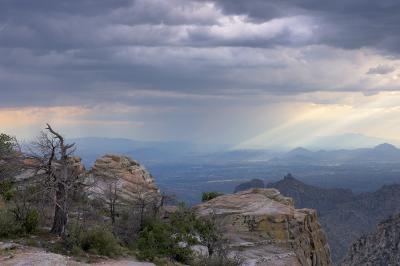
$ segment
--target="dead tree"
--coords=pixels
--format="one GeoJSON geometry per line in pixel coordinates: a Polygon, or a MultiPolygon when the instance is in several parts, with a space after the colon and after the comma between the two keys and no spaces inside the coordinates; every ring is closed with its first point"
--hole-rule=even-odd
{"type": "Polygon", "coordinates": [[[34,145],[39,152],[39,155],[35,156],[40,162],[40,167],[43,172],[44,178],[42,184],[46,189],[52,198],[54,206],[54,214],[51,232],[65,238],[67,233],[67,229],[69,209],[72,194],[81,181],[80,178],[80,174],[71,155],[74,151],[75,144],[66,144],[63,136],[57,132],[48,124],[46,128],[47,132],[42,132],[42,134],[34,145]]]}
{"type": "Polygon", "coordinates": [[[105,200],[109,210],[109,216],[110,216],[113,229],[114,231],[117,214],[118,216],[117,206],[119,203],[119,191],[117,183],[117,181],[115,181],[108,184],[108,189],[106,193],[105,194],[105,200]]]}
{"type": "Polygon", "coordinates": [[[138,231],[142,230],[146,219],[152,218],[153,220],[156,215],[160,206],[160,197],[157,195],[150,192],[145,191],[138,187],[135,194],[132,199],[129,200],[129,204],[131,207],[131,214],[135,217],[136,223],[136,230],[138,231]]]}

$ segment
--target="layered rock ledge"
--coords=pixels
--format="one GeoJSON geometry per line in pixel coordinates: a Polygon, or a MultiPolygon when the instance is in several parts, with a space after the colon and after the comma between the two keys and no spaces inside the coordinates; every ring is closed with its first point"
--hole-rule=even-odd
{"type": "Polygon", "coordinates": [[[325,235],[318,221],[315,209],[295,209],[291,198],[282,196],[277,189],[251,189],[229,195],[224,195],[193,207],[199,216],[214,216],[230,246],[230,250],[245,259],[247,265],[256,265],[260,266],[273,265],[308,265],[317,266],[332,265],[329,248],[325,235]]]}

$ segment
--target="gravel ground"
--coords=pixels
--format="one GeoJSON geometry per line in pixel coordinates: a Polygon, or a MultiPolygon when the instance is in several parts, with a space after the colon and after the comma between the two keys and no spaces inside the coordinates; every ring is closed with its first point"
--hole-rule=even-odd
{"type": "Polygon", "coordinates": [[[94,265],[101,266],[99,265],[122,266],[156,266],[152,263],[138,262],[134,260],[136,259],[107,260],[99,262],[92,264],[88,264],[76,261],[72,258],[63,255],[52,253],[47,252],[37,248],[22,246],[16,246],[9,249],[0,249],[0,265],[5,266],[75,266],[94,265]]]}

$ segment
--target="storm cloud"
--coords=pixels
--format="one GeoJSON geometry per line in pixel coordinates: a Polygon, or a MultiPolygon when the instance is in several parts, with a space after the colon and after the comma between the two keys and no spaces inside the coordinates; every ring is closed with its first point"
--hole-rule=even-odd
{"type": "MultiPolygon", "coordinates": [[[[233,108],[238,113],[245,109],[264,110],[265,105],[275,106],[281,102],[305,102],[314,104],[337,103],[338,98],[326,98],[333,93],[359,93],[366,96],[399,90],[400,16],[400,3],[394,0],[372,1],[355,0],[351,1],[283,0],[270,1],[256,0],[246,1],[232,0],[201,1],[197,0],[62,0],[5,0],[0,2],[0,108],[70,107],[74,106],[100,114],[99,107],[109,107],[103,117],[119,119],[141,123],[145,120],[155,122],[166,121],[165,113],[173,128],[179,123],[195,125],[213,123],[206,119],[210,112],[220,112],[223,122],[233,108]],[[124,114],[122,106],[130,112],[124,114]]],[[[242,123],[255,113],[240,115],[242,123]]],[[[99,115],[90,120],[103,120],[99,115]]]]}

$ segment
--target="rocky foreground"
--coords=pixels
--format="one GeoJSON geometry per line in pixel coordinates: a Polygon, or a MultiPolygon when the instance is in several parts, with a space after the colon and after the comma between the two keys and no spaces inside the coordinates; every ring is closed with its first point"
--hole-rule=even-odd
{"type": "Polygon", "coordinates": [[[0,242],[0,265],[5,266],[78,266],[87,266],[91,265],[96,266],[104,265],[115,266],[156,266],[153,263],[139,262],[134,258],[126,258],[117,260],[100,258],[96,262],[89,264],[75,260],[74,258],[67,256],[44,251],[43,249],[16,244],[12,242],[0,242]]]}
{"type": "Polygon", "coordinates": [[[316,211],[309,209],[295,209],[291,198],[282,196],[277,189],[252,189],[230,195],[223,195],[209,201],[196,206],[195,210],[199,216],[214,216],[230,246],[232,252],[244,258],[247,265],[265,266],[270,265],[278,266],[289,265],[293,266],[300,265],[320,266],[331,265],[330,252],[325,235],[317,219],[316,211]]]}

